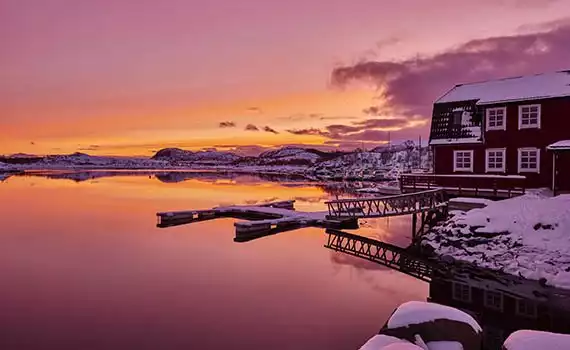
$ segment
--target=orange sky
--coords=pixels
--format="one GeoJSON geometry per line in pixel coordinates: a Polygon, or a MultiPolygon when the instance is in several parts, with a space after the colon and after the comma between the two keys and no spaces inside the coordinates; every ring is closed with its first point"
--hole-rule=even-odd
{"type": "MultiPolygon", "coordinates": [[[[398,118],[401,111],[380,95],[373,84],[356,85],[342,89],[331,86],[330,79],[333,68],[366,60],[400,60],[439,53],[472,39],[518,34],[534,30],[544,23],[561,19],[570,11],[570,1],[506,0],[498,1],[404,0],[399,2],[375,0],[343,1],[292,0],[287,2],[213,0],[209,2],[174,0],[157,1],[141,0],[82,2],[31,0],[4,0],[0,6],[0,33],[3,47],[0,62],[0,154],[21,152],[43,154],[82,151],[94,154],[148,155],[165,146],[199,149],[225,145],[250,145],[273,146],[288,144],[336,144],[326,136],[294,135],[286,130],[311,128],[322,129],[329,125],[349,125],[372,118],[362,110],[371,106],[380,106],[380,118],[398,118]],[[249,123],[261,129],[267,126],[277,132],[245,131],[249,123]],[[220,128],[219,124],[226,121],[235,123],[235,128],[220,128]]],[[[405,125],[377,131],[391,131],[392,139],[427,136],[429,121],[417,119],[405,125]]],[[[384,139],[362,141],[381,143],[384,139]]]]}

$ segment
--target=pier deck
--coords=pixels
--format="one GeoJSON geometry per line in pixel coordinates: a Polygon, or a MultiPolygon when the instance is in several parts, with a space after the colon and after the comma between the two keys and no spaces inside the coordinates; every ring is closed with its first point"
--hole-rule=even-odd
{"type": "Polygon", "coordinates": [[[235,241],[244,241],[280,232],[288,231],[304,227],[314,227],[344,229],[358,228],[357,218],[327,218],[327,212],[302,212],[294,210],[294,201],[282,201],[252,206],[233,206],[221,207],[205,210],[162,212],[157,213],[158,222],[157,226],[162,228],[193,223],[221,218],[233,218],[245,220],[234,223],[236,231],[235,241]]]}

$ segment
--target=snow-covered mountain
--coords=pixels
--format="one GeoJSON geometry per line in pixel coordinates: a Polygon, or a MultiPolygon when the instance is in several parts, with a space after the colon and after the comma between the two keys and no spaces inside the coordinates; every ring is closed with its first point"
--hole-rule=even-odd
{"type": "Polygon", "coordinates": [[[212,169],[243,173],[294,175],[313,179],[332,180],[385,180],[398,178],[400,173],[429,168],[431,156],[427,148],[419,148],[412,142],[406,142],[402,144],[376,148],[371,151],[339,152],[325,152],[308,148],[290,146],[264,152],[257,157],[242,157],[233,153],[213,150],[195,152],[174,148],[166,148],[159,151],[151,158],[135,157],[94,156],[79,152],[67,155],[59,155],[24,157],[0,157],[0,163],[5,169],[10,163],[10,168],[15,170],[72,169],[180,169],[212,169]]]}
{"type": "Polygon", "coordinates": [[[278,149],[264,152],[257,157],[251,158],[247,160],[248,163],[258,165],[281,165],[304,166],[309,166],[314,164],[322,159],[323,153],[315,150],[305,148],[288,146],[278,149]]]}
{"type": "Polygon", "coordinates": [[[157,160],[172,161],[187,161],[193,156],[194,152],[177,148],[166,148],[158,151],[151,159],[157,160]]]}
{"type": "Polygon", "coordinates": [[[235,162],[241,159],[242,157],[230,152],[208,151],[201,151],[195,153],[190,157],[189,157],[188,161],[199,164],[217,165],[220,164],[230,164],[235,162]]]}
{"type": "Polygon", "coordinates": [[[229,164],[240,160],[242,157],[230,152],[210,151],[204,151],[194,152],[177,148],[167,148],[158,151],[151,159],[172,162],[186,162],[204,165],[214,165],[229,164]]]}

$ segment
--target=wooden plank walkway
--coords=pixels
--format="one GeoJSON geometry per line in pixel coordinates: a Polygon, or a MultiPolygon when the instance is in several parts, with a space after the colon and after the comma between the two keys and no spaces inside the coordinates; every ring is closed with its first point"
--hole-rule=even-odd
{"type": "Polygon", "coordinates": [[[431,281],[434,272],[438,265],[417,256],[405,249],[383,242],[366,237],[360,236],[337,230],[329,229],[325,231],[328,235],[328,239],[325,247],[337,251],[374,262],[383,265],[427,282],[431,281]]]}
{"type": "Polygon", "coordinates": [[[447,203],[444,191],[440,189],[434,189],[434,190],[391,196],[368,198],[342,199],[325,202],[328,206],[328,217],[333,218],[374,218],[413,214],[431,211],[441,208],[447,207],[447,203]]]}
{"type": "Polygon", "coordinates": [[[241,242],[268,235],[297,229],[304,227],[313,227],[345,229],[351,229],[358,228],[358,221],[353,218],[326,218],[327,212],[299,212],[294,210],[294,201],[281,201],[252,206],[235,206],[221,207],[205,210],[162,212],[156,214],[158,219],[157,226],[161,228],[176,226],[221,218],[233,218],[245,220],[234,223],[236,235],[235,240],[241,242]]]}

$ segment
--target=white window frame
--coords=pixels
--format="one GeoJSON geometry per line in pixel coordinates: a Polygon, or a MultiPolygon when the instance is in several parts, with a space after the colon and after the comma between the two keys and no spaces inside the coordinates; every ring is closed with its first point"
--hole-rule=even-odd
{"type": "Polygon", "coordinates": [[[474,155],[474,151],[472,150],[454,150],[453,153],[453,171],[456,172],[473,172],[474,155]],[[470,162],[470,167],[468,168],[461,168],[457,167],[457,154],[460,153],[469,153],[471,161],[470,162]]]}
{"type": "Polygon", "coordinates": [[[506,148],[493,148],[491,149],[486,149],[485,156],[485,166],[486,172],[503,172],[503,174],[506,170],[506,148]],[[500,168],[490,168],[489,165],[489,153],[491,152],[501,152],[502,154],[502,160],[503,158],[502,167],[500,168]]]}
{"type": "MultiPolygon", "coordinates": [[[[486,130],[506,130],[506,122],[507,108],[505,107],[499,107],[495,108],[490,108],[486,109],[486,130]],[[502,120],[502,126],[491,126],[490,123],[490,115],[493,110],[496,113],[499,111],[503,111],[502,120]]],[[[496,116],[497,114],[495,114],[495,118],[496,116]]]]}
{"type": "Polygon", "coordinates": [[[518,172],[521,173],[540,173],[540,153],[541,153],[539,148],[527,147],[525,148],[519,148],[518,151],[518,172]],[[532,169],[528,168],[522,168],[521,160],[522,156],[522,152],[526,152],[525,151],[536,151],[537,167],[532,169]]]}
{"type": "Polygon", "coordinates": [[[500,311],[502,312],[504,308],[504,296],[502,292],[484,290],[484,306],[489,309],[500,311]],[[498,296],[499,298],[499,304],[498,306],[493,303],[489,303],[488,297],[492,297],[493,301],[495,300],[493,299],[498,296]]]}
{"type": "Polygon", "coordinates": [[[472,289],[470,285],[462,283],[456,282],[452,282],[452,299],[455,300],[468,303],[472,302],[472,289]],[[458,286],[461,290],[459,294],[458,294],[456,289],[458,286]],[[466,297],[463,293],[465,288],[467,288],[467,290],[466,297]]]}
{"type": "Polygon", "coordinates": [[[536,302],[526,299],[516,299],[516,315],[532,318],[536,318],[538,313],[537,306],[536,302]],[[524,305],[524,307],[520,306],[524,305]],[[528,311],[530,310],[531,312],[528,311]]]}
{"type": "Polygon", "coordinates": [[[533,128],[540,129],[541,127],[541,105],[539,104],[535,104],[531,105],[522,105],[518,107],[518,122],[519,130],[524,129],[535,129],[533,128]],[[537,114],[537,123],[535,124],[523,125],[522,121],[523,113],[523,109],[526,108],[534,108],[532,107],[536,107],[538,111],[537,114]]]}

